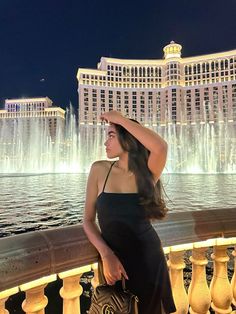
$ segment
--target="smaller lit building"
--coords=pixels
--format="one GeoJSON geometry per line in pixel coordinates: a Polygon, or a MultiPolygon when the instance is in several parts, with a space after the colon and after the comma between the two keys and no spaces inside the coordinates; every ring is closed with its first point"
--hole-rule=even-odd
{"type": "Polygon", "coordinates": [[[48,129],[52,139],[54,139],[58,128],[62,130],[64,129],[65,117],[65,110],[59,107],[52,106],[52,100],[47,97],[42,97],[38,98],[14,99],[5,99],[5,109],[0,111],[0,130],[4,128],[10,130],[9,136],[12,130],[14,130],[14,124],[21,124],[25,131],[26,135],[30,133],[31,127],[33,122],[44,128],[48,129]]]}

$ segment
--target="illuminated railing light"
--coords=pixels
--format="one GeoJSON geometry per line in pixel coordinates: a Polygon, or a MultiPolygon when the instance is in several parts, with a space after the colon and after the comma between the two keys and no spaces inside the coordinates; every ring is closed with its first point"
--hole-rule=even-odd
{"type": "Polygon", "coordinates": [[[185,244],[182,244],[171,246],[170,249],[171,252],[176,252],[188,250],[192,250],[193,246],[193,243],[189,243],[185,244]]]}
{"type": "Polygon", "coordinates": [[[52,282],[57,280],[57,276],[56,274],[52,274],[54,275],[45,276],[30,282],[20,285],[20,289],[21,291],[25,291],[33,288],[39,286],[43,285],[47,283],[52,282]]]}
{"type": "Polygon", "coordinates": [[[9,289],[8,289],[1,292],[0,293],[0,300],[5,298],[9,298],[8,297],[17,293],[20,291],[19,287],[14,287],[9,289]]]}

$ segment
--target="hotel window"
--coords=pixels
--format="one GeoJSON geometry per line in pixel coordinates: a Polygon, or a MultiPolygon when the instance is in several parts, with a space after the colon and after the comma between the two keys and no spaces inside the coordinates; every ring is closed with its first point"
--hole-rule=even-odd
{"type": "Polygon", "coordinates": [[[125,105],[129,104],[129,94],[126,90],[124,93],[124,103],[125,105]]]}
{"type": "Polygon", "coordinates": [[[198,74],[201,73],[201,65],[199,64],[197,64],[197,72],[198,74]]]}
{"type": "Polygon", "coordinates": [[[184,70],[185,75],[188,75],[188,66],[186,66],[185,65],[184,70]]]}
{"type": "Polygon", "coordinates": [[[228,101],[228,89],[227,85],[223,85],[222,88],[222,105],[223,115],[226,119],[227,115],[228,101]]]}
{"type": "Polygon", "coordinates": [[[233,119],[236,120],[236,84],[233,84],[232,87],[232,109],[233,119]]]}
{"type": "Polygon", "coordinates": [[[213,112],[214,120],[217,120],[218,118],[219,110],[218,105],[219,101],[218,96],[218,89],[217,87],[213,87],[213,112]]]}
{"type": "Polygon", "coordinates": [[[204,104],[204,108],[202,109],[204,109],[206,121],[209,121],[210,117],[210,104],[209,100],[206,100],[204,104]]]}
{"type": "Polygon", "coordinates": [[[199,89],[195,89],[195,109],[198,120],[200,117],[200,91],[199,89]]]}
{"type": "Polygon", "coordinates": [[[130,69],[131,68],[127,67],[127,75],[125,76],[130,76],[130,69]]]}
{"type": "Polygon", "coordinates": [[[192,114],[191,101],[191,90],[187,90],[186,95],[186,106],[187,120],[190,121],[191,119],[192,114]]]}
{"type": "Polygon", "coordinates": [[[97,96],[97,90],[96,89],[92,89],[92,96],[95,97],[97,96]]]}
{"type": "Polygon", "coordinates": [[[126,76],[126,67],[123,67],[123,76],[126,76]]]}

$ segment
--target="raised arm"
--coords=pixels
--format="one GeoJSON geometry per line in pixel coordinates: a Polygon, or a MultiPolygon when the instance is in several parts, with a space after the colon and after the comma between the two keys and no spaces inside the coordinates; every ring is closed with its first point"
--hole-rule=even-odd
{"type": "Polygon", "coordinates": [[[116,111],[109,111],[101,115],[101,119],[111,123],[118,124],[125,128],[129,132],[141,143],[150,151],[150,154],[148,162],[148,166],[153,175],[157,180],[160,176],[164,168],[166,162],[167,154],[167,144],[164,139],[158,135],[158,134],[151,130],[125,117],[120,113],[116,111]]]}

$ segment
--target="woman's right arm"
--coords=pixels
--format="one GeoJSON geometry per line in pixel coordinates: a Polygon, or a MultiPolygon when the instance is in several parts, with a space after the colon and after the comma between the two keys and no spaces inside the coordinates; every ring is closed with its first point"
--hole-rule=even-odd
{"type": "Polygon", "coordinates": [[[98,178],[101,167],[97,161],[92,166],[88,178],[86,195],[84,216],[83,221],[83,227],[86,234],[91,243],[95,246],[99,253],[102,259],[105,277],[108,284],[114,284],[116,280],[119,280],[122,274],[128,279],[124,269],[118,258],[116,257],[111,249],[102,238],[100,231],[95,221],[96,217],[96,202],[98,194],[98,178]]]}

